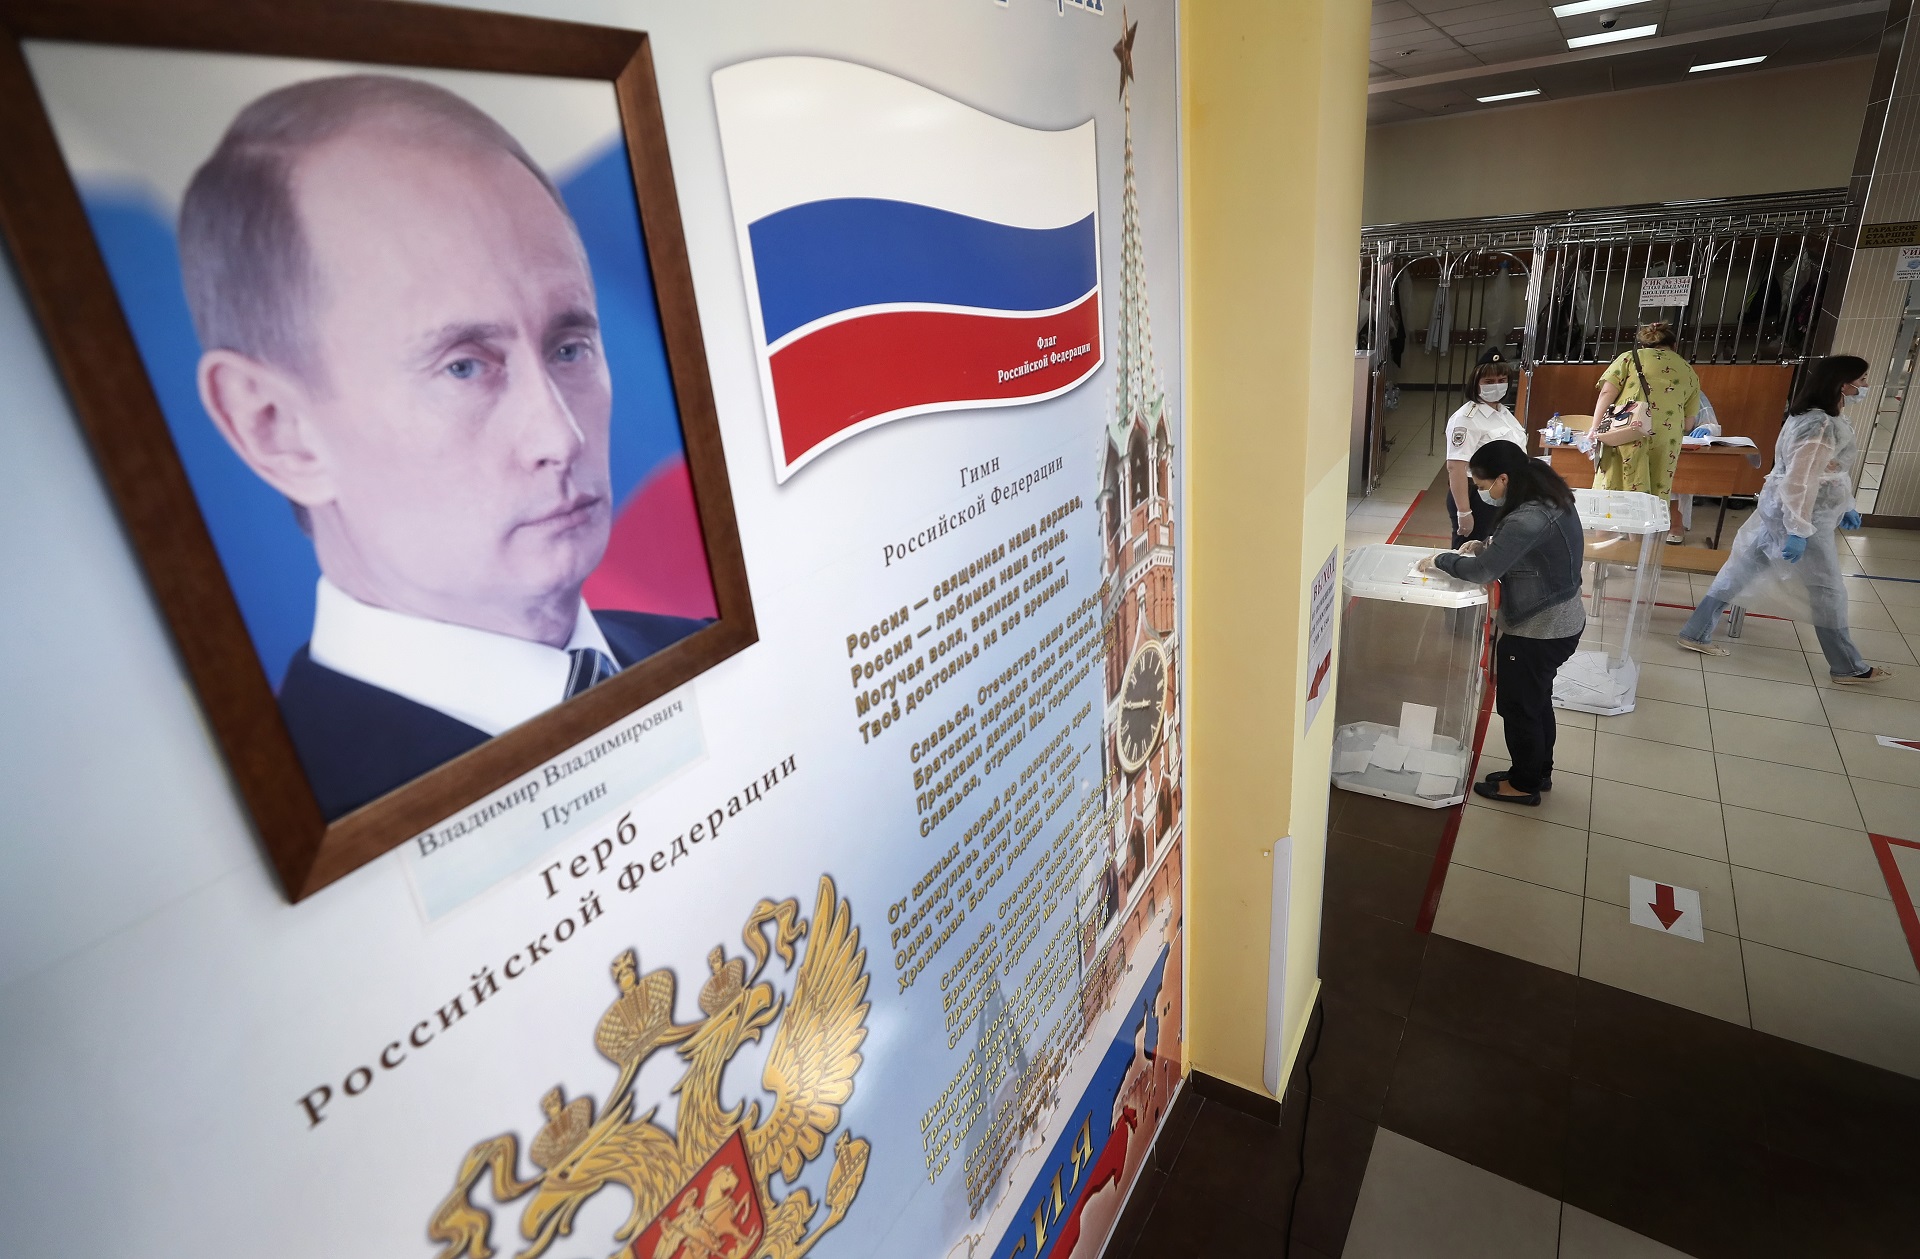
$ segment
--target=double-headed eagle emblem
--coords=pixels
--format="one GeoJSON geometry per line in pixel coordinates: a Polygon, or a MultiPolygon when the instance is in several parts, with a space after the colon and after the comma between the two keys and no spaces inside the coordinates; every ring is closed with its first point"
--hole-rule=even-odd
{"type": "Polygon", "coordinates": [[[850,909],[829,877],[821,877],[813,921],[800,917],[798,899],[758,901],[741,934],[754,964],[714,947],[698,1002],[703,1017],[685,1025],[674,1021],[676,978],[664,967],[641,975],[634,951],[620,953],[611,966],[620,994],[599,1021],[594,1044],[620,1071],[599,1116],[590,1095],[568,1100],[557,1085],[540,1101],[547,1120],[527,1148],[538,1175],[521,1181],[516,1137],[505,1133],[470,1149],[451,1190],[429,1221],[428,1236],[445,1245],[437,1259],[491,1259],[491,1213],[469,1200],[474,1188],[490,1174],[493,1197],[502,1205],[531,1193],[519,1229],[528,1244],[515,1259],[535,1259],[570,1231],[580,1206],[610,1184],[627,1190],[633,1207],[615,1237],[630,1259],[799,1259],[845,1217],[863,1181],[871,1144],[844,1131],[837,1140],[825,1191],[826,1217],[809,1231],[819,1207],[805,1187],[774,1198],[775,1176],[791,1187],[837,1125],[862,1059],[869,977],[850,909]],[[678,1098],[672,1132],[655,1120],[656,1106],[635,1117],[634,1081],[643,1062],[668,1045],[689,1065],[672,1091],[678,1098]],[[778,1022],[761,1077],[775,1101],[763,1120],[760,1101],[721,1106],[722,1073],[737,1051],[778,1022]],[[775,953],[798,977],[785,1000],[760,976],[775,953]]]}

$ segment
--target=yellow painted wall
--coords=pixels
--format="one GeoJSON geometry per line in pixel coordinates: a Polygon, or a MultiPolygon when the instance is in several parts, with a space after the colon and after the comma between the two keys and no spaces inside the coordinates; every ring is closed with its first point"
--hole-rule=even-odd
{"type": "Polygon", "coordinates": [[[1188,1064],[1262,1092],[1272,843],[1288,833],[1296,840],[1290,927],[1287,1042],[1296,1046],[1316,985],[1332,704],[1303,739],[1308,594],[1315,572],[1342,539],[1358,234],[1365,141],[1364,107],[1369,9],[1353,0],[1189,0],[1181,8],[1187,338],[1188,534],[1185,636],[1188,647],[1188,1064]]]}
{"type": "Polygon", "coordinates": [[[1368,129],[1364,222],[1376,224],[1845,186],[1851,174],[1875,60],[1863,57],[1647,88],[1375,126],[1368,129]]]}

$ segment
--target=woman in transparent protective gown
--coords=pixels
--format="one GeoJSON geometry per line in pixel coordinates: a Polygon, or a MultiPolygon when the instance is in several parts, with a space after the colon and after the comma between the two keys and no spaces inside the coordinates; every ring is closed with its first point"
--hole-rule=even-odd
{"type": "Polygon", "coordinates": [[[1711,642],[1721,612],[1757,583],[1792,577],[1805,589],[1816,634],[1835,682],[1844,685],[1875,683],[1892,675],[1890,670],[1867,664],[1849,635],[1847,594],[1840,564],[1836,529],[1857,530],[1862,521],[1854,506],[1852,476],[1857,447],[1852,425],[1840,415],[1847,403],[1865,394],[1868,363],[1859,357],[1841,355],[1813,361],[1804,370],[1776,445],[1774,466],[1764,482],[1756,510],[1739,529],[1725,564],[1677,638],[1680,647],[1707,655],[1725,656],[1728,650],[1711,642]]]}

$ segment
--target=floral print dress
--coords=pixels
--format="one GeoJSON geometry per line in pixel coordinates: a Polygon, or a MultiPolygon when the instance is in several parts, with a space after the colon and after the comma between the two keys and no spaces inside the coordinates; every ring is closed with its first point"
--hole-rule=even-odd
{"type": "Polygon", "coordinates": [[[1671,348],[1642,348],[1638,355],[1653,397],[1645,398],[1630,353],[1619,355],[1600,377],[1600,383],[1612,382],[1620,389],[1616,405],[1635,400],[1647,401],[1651,436],[1625,445],[1604,447],[1594,481],[1594,489],[1647,492],[1663,499],[1669,498],[1682,439],[1701,406],[1699,378],[1686,360],[1671,348]]]}

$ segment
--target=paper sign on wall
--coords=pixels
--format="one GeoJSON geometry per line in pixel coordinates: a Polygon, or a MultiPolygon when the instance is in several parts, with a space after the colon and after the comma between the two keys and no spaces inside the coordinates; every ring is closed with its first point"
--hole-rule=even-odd
{"type": "Polygon", "coordinates": [[[1896,280],[1910,279],[1920,275],[1920,245],[1909,245],[1899,248],[1896,258],[1895,276],[1896,280]]]}
{"type": "Polygon", "coordinates": [[[1684,306],[1690,301],[1692,277],[1688,275],[1681,276],[1647,277],[1642,280],[1639,302],[1641,308],[1684,306]]]}
{"type": "Polygon", "coordinates": [[[1332,685],[1331,663],[1339,549],[1335,547],[1321,567],[1313,582],[1309,616],[1309,665],[1304,730],[1310,730],[1315,717],[1332,685]]]}

